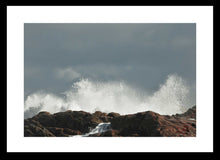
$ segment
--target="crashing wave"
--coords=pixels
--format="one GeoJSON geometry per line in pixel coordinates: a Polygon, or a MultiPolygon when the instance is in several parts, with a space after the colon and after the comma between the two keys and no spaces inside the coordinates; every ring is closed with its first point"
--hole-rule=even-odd
{"type": "Polygon", "coordinates": [[[93,129],[88,133],[81,135],[75,135],[72,137],[88,137],[90,135],[101,133],[103,133],[107,131],[111,130],[111,123],[109,122],[107,123],[101,123],[99,124],[93,129]]]}
{"type": "Polygon", "coordinates": [[[195,104],[192,103],[194,102],[190,102],[191,95],[190,94],[190,88],[187,84],[182,78],[175,74],[168,76],[166,80],[163,84],[159,86],[159,89],[152,94],[150,94],[146,91],[147,92],[140,91],[139,89],[135,88],[124,82],[120,82],[116,81],[112,82],[101,82],[93,81],[86,79],[82,79],[77,82],[73,84],[72,88],[64,92],[64,96],[58,96],[51,93],[37,92],[30,95],[26,99],[24,105],[24,118],[29,118],[41,111],[47,111],[51,113],[62,112],[60,111],[71,110],[79,111],[81,110],[93,113],[96,111],[100,111],[108,113],[111,112],[116,112],[122,114],[129,114],[138,112],[151,110],[160,114],[168,114],[168,115],[185,112],[188,108],[195,104]]]}

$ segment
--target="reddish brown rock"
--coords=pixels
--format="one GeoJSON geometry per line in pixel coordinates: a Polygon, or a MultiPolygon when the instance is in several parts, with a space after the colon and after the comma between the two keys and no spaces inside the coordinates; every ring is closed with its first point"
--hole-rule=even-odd
{"type": "Polygon", "coordinates": [[[118,133],[119,135],[119,131],[117,130],[112,130],[114,129],[107,131],[100,134],[100,136],[105,137],[119,137],[118,133]]]}
{"type": "Polygon", "coordinates": [[[35,116],[26,120],[25,121],[25,136],[54,136],[60,136],[77,135],[89,132],[89,129],[92,128],[96,127],[98,124],[104,122],[100,119],[104,116],[106,116],[106,114],[102,113],[95,115],[82,111],[71,111],[69,110],[65,112],[60,112],[53,114],[48,113],[50,112],[41,112],[39,113],[35,116]],[[38,132],[39,131],[39,135],[37,134],[38,132]],[[39,130],[43,129],[43,131],[39,130]],[[98,117],[101,116],[101,118],[98,117]],[[27,123],[30,122],[32,123],[27,123]]]}
{"type": "Polygon", "coordinates": [[[27,119],[29,120],[24,120],[24,136],[27,137],[55,137],[55,135],[48,130],[39,123],[39,122],[32,119],[27,119]]]}
{"type": "Polygon", "coordinates": [[[117,113],[112,112],[107,114],[102,112],[98,111],[92,114],[87,112],[81,111],[69,111],[52,114],[48,112],[41,112],[35,116],[31,118],[24,120],[24,136],[63,136],[78,135],[88,133],[92,129],[96,127],[100,123],[107,122],[111,122],[111,129],[106,132],[94,134],[88,136],[100,136],[107,137],[126,136],[133,137],[137,136],[144,137],[163,137],[161,136],[170,137],[192,137],[196,136],[196,105],[182,114],[177,114],[172,116],[166,115],[161,115],[157,113],[150,111],[142,112],[134,114],[125,115],[121,115],[117,113]]]}
{"type": "Polygon", "coordinates": [[[98,118],[99,117],[94,116],[91,114],[87,112],[81,111],[74,111],[70,112],[62,112],[56,113],[54,114],[56,122],[56,126],[62,128],[68,128],[74,130],[78,130],[83,133],[85,133],[89,132],[89,128],[93,128],[103,121],[98,118]]]}
{"type": "Polygon", "coordinates": [[[156,130],[157,126],[159,125],[158,118],[159,114],[149,111],[145,112],[143,112],[135,114],[125,115],[114,118],[111,120],[111,124],[112,128],[120,131],[119,134],[119,135],[124,136],[132,136],[136,134],[140,136],[158,136],[160,135],[158,130],[156,130]]]}
{"type": "Polygon", "coordinates": [[[81,135],[81,132],[79,131],[72,130],[67,128],[63,128],[51,127],[47,127],[48,130],[56,136],[61,137],[67,137],[71,135],[81,135]]]}
{"type": "Polygon", "coordinates": [[[110,118],[120,117],[119,116],[121,115],[119,113],[111,112],[106,115],[110,118]]]}
{"type": "Polygon", "coordinates": [[[35,116],[30,119],[32,119],[39,122],[40,124],[46,127],[55,127],[56,125],[56,123],[55,116],[51,114],[48,112],[41,112],[39,113],[35,116]]]}
{"type": "Polygon", "coordinates": [[[186,112],[178,116],[175,116],[161,115],[157,113],[150,111],[127,115],[119,116],[110,120],[112,129],[118,130],[119,131],[117,135],[118,136],[134,136],[159,137],[163,136],[170,137],[182,136],[187,137],[196,136],[196,122],[193,118],[197,117],[196,116],[196,111],[195,107],[193,107],[186,112]]]}
{"type": "Polygon", "coordinates": [[[108,118],[107,113],[99,112],[101,111],[96,111],[96,112],[92,114],[92,115],[96,117],[104,122],[108,122],[109,120],[109,116],[108,118]]]}
{"type": "Polygon", "coordinates": [[[175,114],[179,117],[189,118],[196,119],[196,106],[192,106],[194,107],[188,109],[185,113],[181,114],[175,114]]]}

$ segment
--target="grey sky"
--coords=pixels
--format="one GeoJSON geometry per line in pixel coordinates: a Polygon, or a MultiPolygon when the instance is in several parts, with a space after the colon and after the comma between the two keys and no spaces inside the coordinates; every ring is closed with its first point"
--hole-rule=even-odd
{"type": "Polygon", "coordinates": [[[195,84],[196,78],[196,24],[143,24],[77,24],[26,24],[24,26],[24,77],[25,95],[29,94],[36,91],[41,90],[49,91],[57,93],[64,91],[71,86],[73,81],[83,77],[101,81],[118,80],[123,80],[132,85],[150,91],[157,89],[159,84],[163,82],[168,74],[176,73],[191,84],[195,84]]]}

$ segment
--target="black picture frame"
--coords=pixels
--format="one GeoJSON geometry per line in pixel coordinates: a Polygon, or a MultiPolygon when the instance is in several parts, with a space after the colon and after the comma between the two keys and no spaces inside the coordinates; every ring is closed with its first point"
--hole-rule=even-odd
{"type": "MultiPolygon", "coordinates": [[[[51,158],[52,156],[58,159],[62,159],[65,157],[72,158],[76,158],[73,156],[80,156],[84,155],[88,158],[93,155],[95,156],[97,155],[103,158],[105,157],[110,158],[110,156],[117,158],[115,156],[126,155],[130,158],[138,158],[135,156],[150,156],[150,158],[167,158],[172,159],[172,157],[177,158],[181,158],[186,159],[188,158],[197,159],[199,155],[200,159],[216,159],[216,144],[215,133],[214,135],[213,144],[213,148],[214,148],[213,152],[208,153],[198,152],[185,152],[181,153],[167,152],[166,153],[158,152],[151,153],[147,152],[146,153],[140,152],[132,152],[128,153],[122,152],[90,152],[78,152],[70,153],[60,152],[56,153],[48,152],[24,152],[20,153],[12,152],[8,153],[7,150],[7,6],[51,6],[64,6],[68,5],[79,6],[112,6],[140,6],[138,5],[145,6],[214,6],[214,33],[217,25],[216,20],[217,22],[217,18],[216,11],[217,13],[216,1],[207,0],[195,1],[190,0],[184,1],[167,1],[159,1],[161,2],[156,1],[138,2],[127,2],[127,4],[122,2],[118,2],[118,4],[108,4],[111,2],[95,2],[93,1],[85,3],[79,2],[73,2],[76,4],[70,4],[67,2],[62,2],[64,4],[60,4],[61,2],[57,2],[51,3],[46,1],[38,2],[40,1],[30,2],[25,2],[17,1],[13,2],[8,1],[2,2],[0,7],[1,11],[1,19],[2,23],[1,24],[2,28],[1,30],[2,34],[1,39],[2,40],[1,47],[3,54],[2,58],[3,62],[4,80],[3,89],[4,87],[4,97],[3,99],[5,103],[2,105],[1,116],[1,127],[2,125],[1,134],[2,132],[1,139],[1,148],[0,159],[21,159],[19,158],[26,159],[44,159],[51,158]]],[[[214,113],[214,118],[216,118],[216,113],[215,108],[213,105],[214,113]]],[[[216,41],[214,35],[214,44],[216,41]]],[[[149,158],[147,157],[141,157],[144,158],[149,158]]],[[[213,124],[216,125],[216,123],[213,124]]]]}

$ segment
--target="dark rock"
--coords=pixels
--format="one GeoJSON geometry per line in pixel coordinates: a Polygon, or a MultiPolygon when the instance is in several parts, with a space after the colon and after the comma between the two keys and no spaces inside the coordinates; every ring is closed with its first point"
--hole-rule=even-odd
{"type": "Polygon", "coordinates": [[[92,115],[96,117],[104,122],[108,122],[109,120],[109,116],[108,118],[107,113],[99,112],[101,111],[96,111],[96,112],[92,114],[92,115]]]}
{"type": "Polygon", "coordinates": [[[51,127],[47,127],[48,130],[56,136],[61,137],[66,137],[70,135],[81,135],[81,132],[79,131],[72,130],[67,128],[63,128],[51,127]]]}
{"type": "Polygon", "coordinates": [[[135,134],[139,135],[140,136],[160,136],[159,132],[157,129],[157,127],[159,124],[157,120],[159,114],[149,111],[145,112],[130,115],[120,116],[111,120],[111,125],[113,129],[120,130],[120,133],[118,133],[122,136],[132,136],[135,134]]]}
{"type": "Polygon", "coordinates": [[[119,113],[111,112],[107,114],[107,116],[112,118],[119,117],[121,115],[119,113]]]}
{"type": "Polygon", "coordinates": [[[39,137],[37,136],[42,137],[54,137],[55,135],[50,132],[50,131],[43,127],[40,123],[36,121],[31,119],[26,119],[28,120],[24,120],[24,136],[27,137],[39,137]]]}
{"type": "Polygon", "coordinates": [[[167,136],[165,137],[174,136],[195,136],[196,132],[196,126],[189,118],[188,120],[189,116],[191,118],[195,117],[195,107],[193,107],[193,108],[184,113],[179,116],[170,116],[166,115],[164,116],[154,112],[150,111],[127,115],[119,116],[110,120],[111,122],[112,129],[119,130],[118,135],[121,136],[145,136],[149,137],[167,136]]]}
{"type": "Polygon", "coordinates": [[[48,112],[41,112],[39,113],[35,116],[31,118],[36,121],[37,121],[42,125],[48,127],[55,127],[56,125],[56,123],[55,116],[51,114],[48,112]]]}
{"type": "Polygon", "coordinates": [[[104,122],[101,120],[105,115],[107,119],[107,115],[103,113],[100,113],[100,115],[97,113],[94,115],[87,112],[81,111],[71,111],[69,110],[65,112],[54,113],[56,114],[51,114],[48,112],[41,112],[36,115],[28,120],[25,120],[25,125],[26,123],[25,129],[25,136],[31,135],[42,136],[47,133],[42,133],[40,132],[46,131],[48,132],[48,136],[61,136],[76,135],[89,132],[89,128],[93,128],[97,126],[98,124],[104,122]],[[33,131],[33,125],[35,125],[35,131],[33,131]],[[27,123],[27,122],[31,121],[33,123],[27,123]],[[37,135],[37,131],[39,131],[39,135],[37,135]],[[43,131],[39,130],[43,128],[43,131]],[[101,116],[101,119],[98,117],[99,116],[101,116]]]}
{"type": "Polygon", "coordinates": [[[117,130],[111,130],[101,133],[100,137],[101,136],[104,137],[118,137],[119,135],[118,136],[119,131],[117,130]]]}
{"type": "Polygon", "coordinates": [[[181,114],[179,114],[179,117],[192,118],[196,119],[196,106],[192,106],[194,107],[188,109],[185,113],[181,114]]]}
{"type": "Polygon", "coordinates": [[[68,128],[74,130],[78,130],[83,133],[85,133],[89,132],[89,128],[92,127],[92,128],[96,126],[103,121],[98,118],[99,117],[94,116],[91,114],[87,112],[81,111],[74,111],[70,112],[61,112],[54,114],[56,122],[56,126],[59,127],[64,128],[68,128]]]}
{"type": "Polygon", "coordinates": [[[98,111],[92,114],[87,112],[81,111],[72,111],[60,112],[53,114],[48,113],[50,112],[40,112],[35,116],[31,118],[24,120],[24,136],[35,136],[33,137],[42,136],[61,136],[79,135],[87,133],[93,128],[94,128],[100,123],[107,122],[111,122],[111,130],[101,133],[90,135],[88,136],[99,137],[97,136],[106,137],[126,136],[133,137],[137,136],[142,137],[174,137],[178,136],[185,137],[192,137],[196,136],[196,105],[182,114],[178,114],[170,116],[168,115],[161,115],[157,113],[150,111],[135,113],[136,114],[121,115],[117,113],[112,112],[107,114],[102,112],[98,111]]]}

